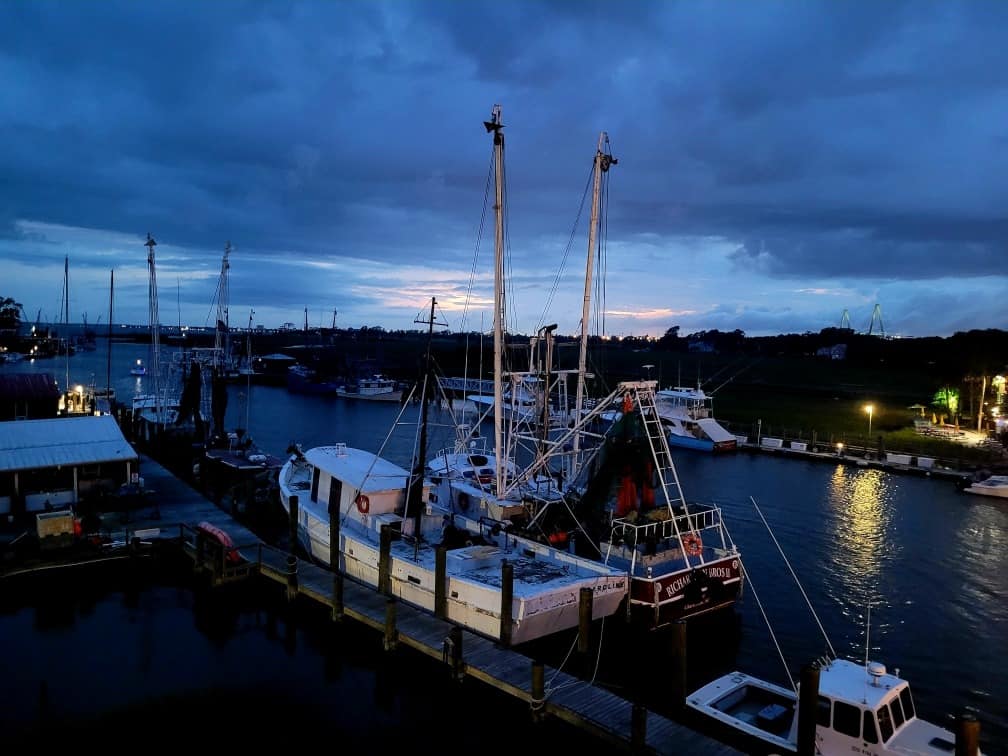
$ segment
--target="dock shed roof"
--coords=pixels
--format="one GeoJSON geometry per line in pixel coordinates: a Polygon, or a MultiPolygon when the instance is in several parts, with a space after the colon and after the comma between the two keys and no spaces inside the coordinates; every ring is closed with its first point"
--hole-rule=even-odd
{"type": "Polygon", "coordinates": [[[0,422],[0,472],[111,462],[138,461],[138,454],[124,437],[113,416],[95,416],[69,417],[0,422]]]}

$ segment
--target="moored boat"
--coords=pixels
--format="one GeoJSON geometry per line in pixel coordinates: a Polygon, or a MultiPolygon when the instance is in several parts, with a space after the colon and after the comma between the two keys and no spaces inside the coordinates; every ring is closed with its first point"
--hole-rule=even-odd
{"type": "MultiPolygon", "coordinates": [[[[815,745],[816,753],[825,756],[837,756],[855,753],[879,756],[886,754],[949,754],[957,751],[953,732],[917,717],[916,708],[908,681],[889,671],[879,662],[863,664],[841,659],[827,659],[818,671],[818,700],[815,745]]],[[[776,753],[796,753],[798,744],[798,707],[800,685],[790,690],[737,670],[710,682],[687,697],[687,707],[751,738],[776,753]]]]}
{"type": "Polygon", "coordinates": [[[991,497],[1008,498],[1008,475],[989,475],[989,476],[969,481],[962,487],[962,491],[968,493],[991,497]]]}
{"type": "Polygon", "coordinates": [[[410,472],[370,452],[337,444],[294,453],[281,469],[279,479],[281,501],[289,515],[292,497],[297,497],[299,539],[312,558],[367,585],[378,588],[382,528],[390,529],[389,593],[428,612],[436,612],[438,547],[445,551],[445,618],[496,641],[519,644],[578,626],[579,598],[583,587],[592,590],[592,616],[597,619],[615,613],[626,594],[626,575],[621,571],[546,545],[519,541],[499,528],[488,527],[479,535],[454,522],[451,512],[438,503],[427,482],[422,483],[422,505],[416,513],[408,512],[410,472]],[[338,548],[333,548],[330,512],[339,517],[338,548]],[[505,583],[510,577],[512,602],[505,602],[505,583]]]}
{"type": "Polygon", "coordinates": [[[737,449],[738,439],[713,418],[712,397],[699,388],[678,387],[656,390],[657,406],[668,436],[670,446],[714,452],[733,451],[737,449]]]}

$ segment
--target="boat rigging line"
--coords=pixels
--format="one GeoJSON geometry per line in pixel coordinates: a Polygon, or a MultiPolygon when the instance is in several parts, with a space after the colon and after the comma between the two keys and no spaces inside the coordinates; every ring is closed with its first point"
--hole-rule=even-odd
{"type": "Polygon", "coordinates": [[[742,573],[752,592],[771,637],[780,658],[786,674],[793,690],[797,693],[797,686],[791,674],[778,641],[764,609],[762,602],[759,598],[753,582],[744,563],[740,563],[742,573]]]}
{"type": "Polygon", "coordinates": [[[832,659],[838,657],[806,593],[772,530],[768,524],[754,498],[750,496],[750,499],[754,506],[760,518],[770,534],[803,597],[825,640],[832,659]]]}

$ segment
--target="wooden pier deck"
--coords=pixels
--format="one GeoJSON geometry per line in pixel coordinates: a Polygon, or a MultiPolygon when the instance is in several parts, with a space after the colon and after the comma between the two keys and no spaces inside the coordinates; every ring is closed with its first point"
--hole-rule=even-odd
{"type": "MultiPolygon", "coordinates": [[[[644,753],[737,754],[741,752],[597,686],[552,667],[536,663],[524,655],[344,577],[342,584],[342,615],[383,633],[388,650],[403,646],[454,667],[457,676],[469,676],[529,704],[531,716],[554,716],[619,748],[644,753]],[[540,701],[533,691],[544,690],[540,701]]],[[[160,538],[180,538],[187,553],[197,560],[197,549],[194,526],[204,520],[228,533],[245,562],[229,567],[216,549],[204,546],[202,558],[216,570],[219,583],[255,574],[287,586],[291,598],[301,596],[335,610],[335,573],[300,558],[291,564],[288,553],[262,542],[255,534],[155,462],[143,456],[141,466],[151,505],[131,514],[133,529],[148,533],[157,528],[160,538]],[[291,580],[291,565],[296,571],[296,580],[291,580]]]]}

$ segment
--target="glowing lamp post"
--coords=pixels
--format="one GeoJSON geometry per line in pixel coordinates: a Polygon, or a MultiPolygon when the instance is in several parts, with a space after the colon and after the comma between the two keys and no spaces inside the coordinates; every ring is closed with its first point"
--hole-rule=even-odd
{"type": "Polygon", "coordinates": [[[872,404],[868,404],[864,406],[864,410],[868,415],[868,433],[869,439],[871,436],[871,432],[872,416],[874,408],[872,404]]]}

